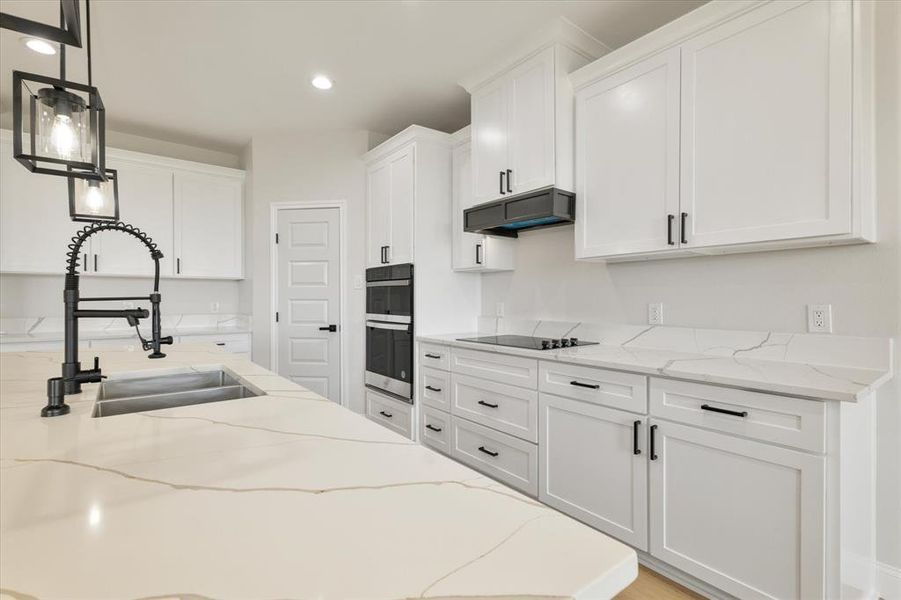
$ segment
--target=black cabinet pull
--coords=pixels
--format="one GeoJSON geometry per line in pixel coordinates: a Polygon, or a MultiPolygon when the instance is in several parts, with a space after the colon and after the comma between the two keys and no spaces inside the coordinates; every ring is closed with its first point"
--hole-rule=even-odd
{"type": "Polygon", "coordinates": [[[641,420],[635,420],[633,423],[633,455],[641,455],[641,450],[638,445],[639,443],[638,439],[639,435],[639,428],[641,424],[641,420]]]}
{"type": "Polygon", "coordinates": [[[92,256],[94,257],[93,264],[93,268],[94,272],[98,272],[98,256],[96,253],[92,256]]]}
{"type": "Polygon", "coordinates": [[[734,416],[741,417],[743,418],[748,416],[748,411],[736,411],[720,408],[714,407],[706,404],[702,404],[700,408],[703,410],[713,412],[734,416]]]}
{"type": "Polygon", "coordinates": [[[179,274],[180,274],[180,258],[177,258],[176,261],[176,273],[179,274]]]}
{"type": "Polygon", "coordinates": [[[426,353],[424,356],[428,358],[435,359],[440,359],[441,357],[442,356],[430,353],[426,353]]]}
{"type": "Polygon", "coordinates": [[[481,265],[482,264],[482,260],[481,255],[482,244],[476,244],[475,249],[475,261],[477,265],[481,265]]]}
{"type": "Polygon", "coordinates": [[[390,253],[390,245],[386,245],[385,248],[385,264],[389,264],[391,262],[390,253]]]}
{"type": "Polygon", "coordinates": [[[686,224],[688,213],[682,211],[681,216],[680,228],[681,234],[681,244],[688,244],[686,229],[686,224]]]}
{"type": "Polygon", "coordinates": [[[658,425],[651,425],[650,428],[649,444],[650,456],[650,460],[657,460],[658,456],[656,453],[655,440],[655,433],[657,429],[658,425]]]}
{"type": "Polygon", "coordinates": [[[227,344],[224,342],[216,342],[216,345],[219,346],[224,346],[227,344]]]}
{"type": "Polygon", "coordinates": [[[89,254],[85,253],[83,258],[84,270],[87,271],[89,267],[88,260],[88,255],[89,254]]]}
{"type": "Polygon", "coordinates": [[[499,191],[501,195],[505,195],[506,193],[504,190],[504,175],[505,175],[504,171],[500,171],[499,174],[499,191]]]}
{"type": "Polygon", "coordinates": [[[393,414],[389,413],[384,412],[386,411],[380,411],[380,413],[379,414],[387,418],[392,418],[393,416],[393,414]]]}
{"type": "Polygon", "coordinates": [[[586,388],[592,389],[596,390],[600,388],[600,385],[596,384],[588,384],[573,380],[573,381],[570,382],[570,385],[586,388]]]}
{"type": "Polygon", "coordinates": [[[426,384],[425,389],[435,392],[440,392],[442,391],[441,388],[436,388],[426,384]]]}
{"type": "Polygon", "coordinates": [[[675,245],[675,242],[673,238],[673,226],[675,218],[675,215],[671,214],[667,214],[667,241],[668,245],[675,245]]]}
{"type": "Polygon", "coordinates": [[[499,404],[493,404],[486,402],[482,400],[479,400],[477,404],[491,408],[498,408],[499,404]]]}
{"type": "Polygon", "coordinates": [[[426,424],[426,426],[425,427],[430,430],[436,432],[440,432],[444,429],[435,427],[434,426],[430,424],[426,424]]]}
{"type": "Polygon", "coordinates": [[[498,452],[494,452],[487,449],[483,446],[479,446],[478,450],[493,457],[497,457],[499,454],[498,452]]]}
{"type": "Polygon", "coordinates": [[[512,192],[512,170],[508,169],[506,171],[506,176],[507,180],[506,182],[507,192],[513,193],[512,192]]]}

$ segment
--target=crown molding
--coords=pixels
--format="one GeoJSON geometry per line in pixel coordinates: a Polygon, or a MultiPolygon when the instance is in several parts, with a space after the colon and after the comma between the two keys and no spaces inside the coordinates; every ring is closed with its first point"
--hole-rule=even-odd
{"type": "Polygon", "coordinates": [[[362,157],[364,162],[368,164],[378,160],[414,142],[422,142],[439,144],[450,147],[451,143],[451,134],[428,128],[416,125],[411,125],[367,152],[362,157]]]}

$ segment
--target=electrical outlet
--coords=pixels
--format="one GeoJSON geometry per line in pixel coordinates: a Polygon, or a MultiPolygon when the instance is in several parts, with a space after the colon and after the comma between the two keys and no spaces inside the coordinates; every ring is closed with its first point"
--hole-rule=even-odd
{"type": "Polygon", "coordinates": [[[663,323],[663,303],[649,303],[648,306],[648,325],[659,325],[663,323]]]}
{"type": "Polygon", "coordinates": [[[220,309],[220,302],[216,301],[214,301],[210,303],[210,309],[211,313],[218,313],[220,309]]]}
{"type": "Polygon", "coordinates": [[[504,317],[504,303],[500,302],[496,302],[496,317],[504,317]]]}
{"type": "Polygon", "coordinates": [[[808,305],[808,331],[812,333],[832,333],[832,312],[831,305],[808,305]]]}

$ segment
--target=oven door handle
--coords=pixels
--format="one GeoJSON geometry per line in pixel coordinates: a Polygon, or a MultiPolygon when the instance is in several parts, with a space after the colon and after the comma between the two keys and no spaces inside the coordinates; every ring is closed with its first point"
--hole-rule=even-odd
{"type": "Polygon", "coordinates": [[[408,287],[411,283],[409,279],[403,279],[401,280],[391,280],[371,281],[367,282],[366,287],[408,287]]]}
{"type": "Polygon", "coordinates": [[[373,321],[366,321],[366,326],[378,329],[405,331],[409,330],[410,326],[409,324],[401,324],[389,323],[373,321]]]}

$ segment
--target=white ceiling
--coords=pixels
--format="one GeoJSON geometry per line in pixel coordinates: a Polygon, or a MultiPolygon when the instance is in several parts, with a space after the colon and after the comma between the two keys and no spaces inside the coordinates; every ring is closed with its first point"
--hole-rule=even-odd
{"type": "MultiPolygon", "coordinates": [[[[365,129],[390,135],[413,123],[451,132],[469,122],[469,96],[455,83],[476,67],[563,15],[610,47],[618,47],[704,3],[700,0],[493,1],[343,1],[322,2],[194,0],[180,1],[108,0],[92,2],[94,78],[107,108],[109,129],[236,153],[258,132],[291,130],[365,129]],[[308,82],[317,71],[328,74],[336,83],[330,92],[315,91],[308,82]]],[[[0,104],[6,112],[10,106],[11,70],[16,69],[58,76],[58,57],[41,56],[25,48],[18,33],[3,29],[0,33],[0,104]]],[[[58,0],[1,0],[3,12],[51,23],[58,22],[58,0]]],[[[83,50],[69,49],[69,80],[86,81],[83,50]]]]}

